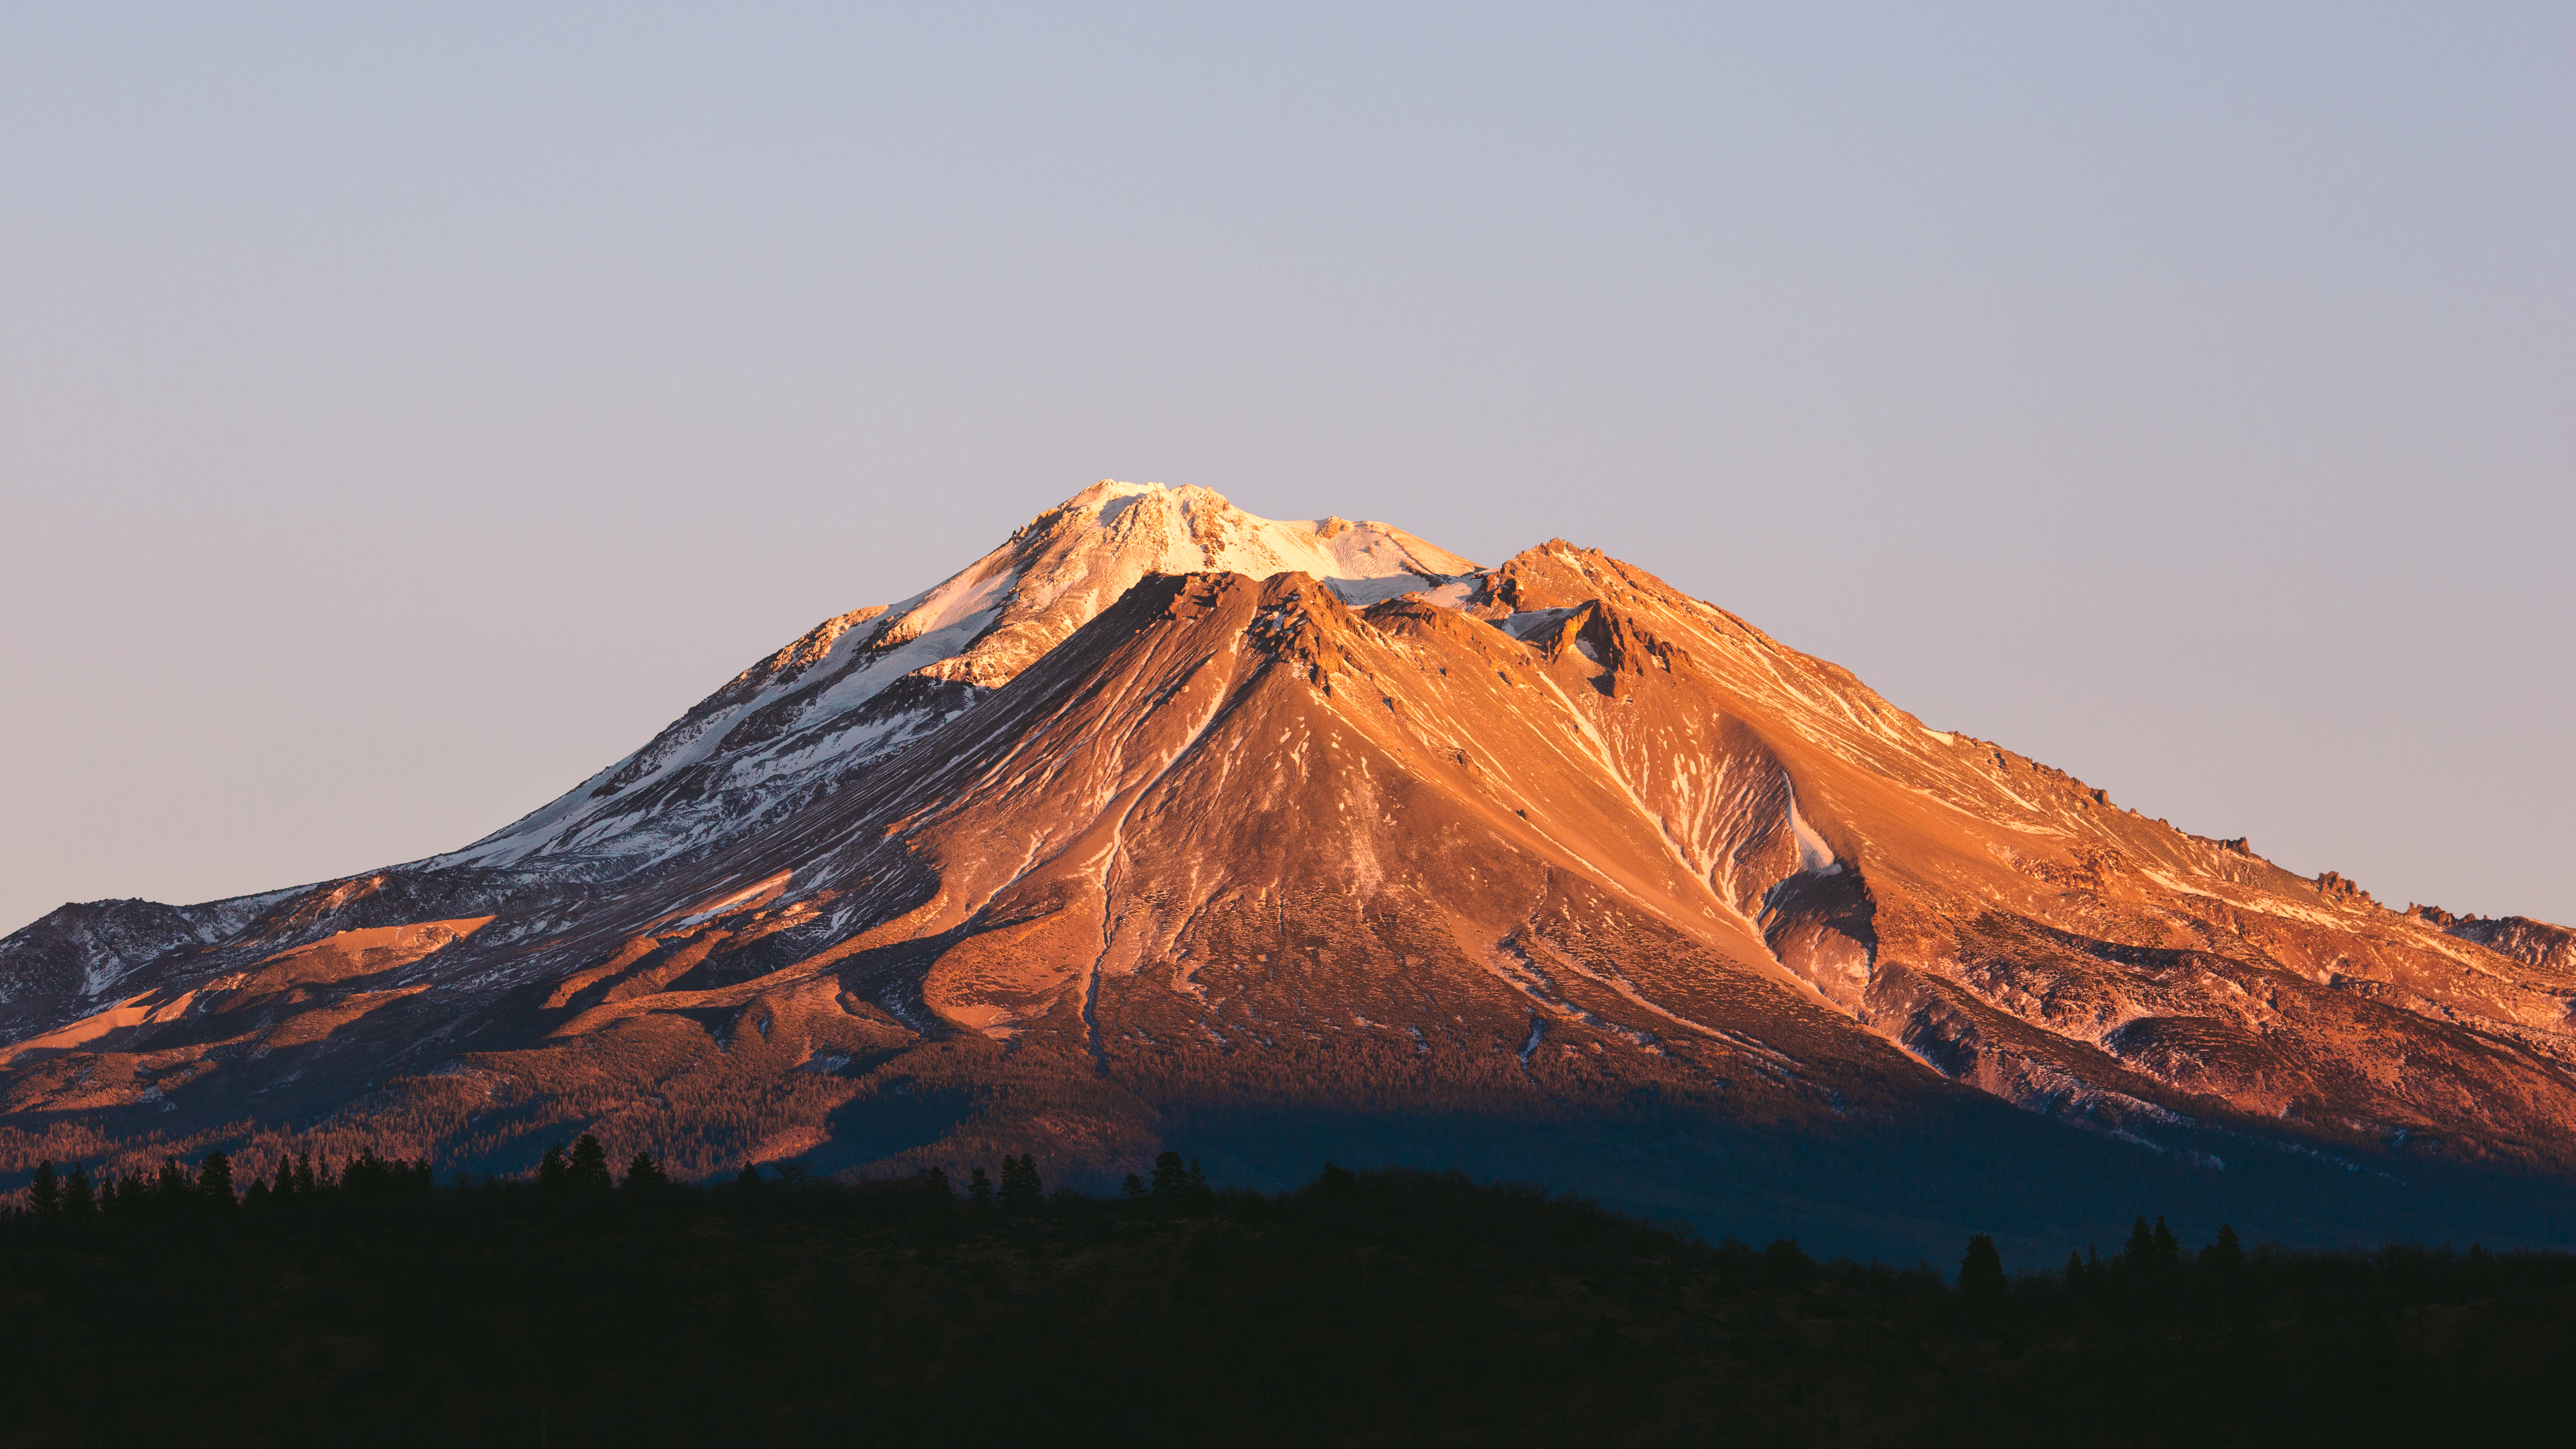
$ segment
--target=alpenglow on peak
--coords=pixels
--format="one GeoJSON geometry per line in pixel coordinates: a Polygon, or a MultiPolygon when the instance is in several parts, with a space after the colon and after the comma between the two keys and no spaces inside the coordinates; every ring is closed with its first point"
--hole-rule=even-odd
{"type": "Polygon", "coordinates": [[[546,806],[437,863],[503,865],[559,854],[588,854],[636,867],[702,849],[848,769],[892,754],[1011,679],[1150,575],[1224,571],[1262,579],[1293,570],[1313,574],[1354,607],[1433,587],[1477,571],[1478,565],[1388,524],[1340,519],[1270,520],[1248,513],[1207,488],[1102,480],[1034,518],[998,547],[936,586],[894,604],[863,607],[830,619],[749,667],[644,745],[546,806]]]}

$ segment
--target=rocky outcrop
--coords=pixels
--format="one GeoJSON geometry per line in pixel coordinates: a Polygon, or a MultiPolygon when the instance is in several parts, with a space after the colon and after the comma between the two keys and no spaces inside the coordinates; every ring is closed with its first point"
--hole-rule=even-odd
{"type": "Polygon", "coordinates": [[[2481,919],[2453,920],[2444,926],[2450,935],[2482,946],[2493,952],[2532,967],[2555,972],[2576,971],[2576,930],[2524,917],[2515,916],[2494,920],[2481,919]]]}

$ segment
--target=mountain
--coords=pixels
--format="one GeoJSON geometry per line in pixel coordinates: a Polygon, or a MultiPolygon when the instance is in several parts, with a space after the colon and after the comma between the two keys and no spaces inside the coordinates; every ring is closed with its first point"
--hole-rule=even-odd
{"type": "Polygon", "coordinates": [[[1053,1177],[1105,1183],[1170,1142],[1237,1176],[1295,1178],[1326,1154],[1596,1183],[1626,1203],[1715,1224],[1793,1218],[1872,1251],[1942,1243],[1963,1222],[2062,1246],[2080,1214],[2205,1202],[2272,1214],[2285,1234],[2365,1236],[2484,1222],[2495,1239],[2564,1240],[2560,1185],[2576,1172],[2576,932],[2385,908],[2340,876],[2295,877],[2236,841],[2191,836],[2000,745],[1930,728],[1844,672],[1608,556],[1554,540],[1485,569],[1381,523],[1263,521],[1202,489],[1101,483],[926,594],[833,618],[740,674],[636,752],[526,818],[453,854],[294,890],[187,908],[128,901],[67,906],[0,943],[2,1166],[55,1157],[374,1147],[476,1171],[524,1170],[546,1143],[584,1129],[702,1177],[753,1159],[885,1172],[1031,1150],[1053,1177]]]}

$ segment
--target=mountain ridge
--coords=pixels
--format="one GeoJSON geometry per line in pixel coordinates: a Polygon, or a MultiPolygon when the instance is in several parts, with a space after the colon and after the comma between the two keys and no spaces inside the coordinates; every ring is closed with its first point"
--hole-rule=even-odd
{"type": "MultiPolygon", "coordinates": [[[[1974,1097],[2019,1111],[1999,1132],[2081,1130],[2168,1163],[2302,1155],[2389,1177],[2576,1173],[2576,933],[2387,910],[2332,874],[2303,880],[2232,843],[2191,836],[2002,746],[1929,727],[1851,676],[1636,568],[1557,538],[1485,570],[1385,525],[1257,520],[1204,490],[1098,484],[928,592],[837,616],[752,665],[641,748],[531,815],[457,852],[320,886],[195,907],[66,907],[0,943],[0,1112],[29,1145],[75,1130],[233,1141],[323,1131],[496,1168],[517,1165],[552,1123],[578,1120],[703,1175],[746,1156],[887,1169],[1014,1143],[1079,1176],[1197,1121],[1461,1119],[1811,1142],[1958,1115],[1974,1097]],[[421,953],[369,946],[329,973],[304,965],[339,932],[407,931],[421,953]]],[[[1705,1188],[1707,1164],[1647,1175],[1655,1191],[1705,1188]]],[[[1304,1129],[1278,1121],[1243,1139],[1249,1162],[1304,1129]]]]}

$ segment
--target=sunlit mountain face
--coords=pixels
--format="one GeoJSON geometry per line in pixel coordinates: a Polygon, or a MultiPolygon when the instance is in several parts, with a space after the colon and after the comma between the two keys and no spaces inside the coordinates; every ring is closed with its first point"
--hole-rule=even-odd
{"type": "Polygon", "coordinates": [[[892,1172],[1032,1151],[1055,1179],[1104,1184],[1174,1143],[1241,1181],[1301,1180],[1324,1155],[1552,1180],[1716,1227],[1793,1221],[1871,1251],[1950,1243],[1960,1222],[2044,1240],[2120,1193],[2222,1204],[2286,1237],[2425,1233],[2482,1212],[2490,1239],[2562,1240],[2556,1184],[2576,1173],[2576,932],[2385,906],[2340,877],[2294,877],[2238,842],[2193,837],[2002,746],[1931,728],[1841,670],[1609,556],[1554,540],[1485,568],[1383,523],[1260,520],[1204,489],[1100,483],[922,595],[841,615],[758,660],[643,746],[529,816],[453,854],[229,902],[71,904],[0,942],[0,1170],[53,1159],[140,1163],[221,1147],[256,1164],[286,1146],[431,1158],[443,1170],[524,1171],[553,1140],[584,1130],[695,1177],[795,1156],[818,1170],[892,1172]]]}

